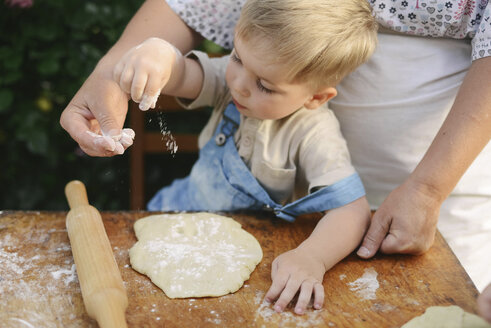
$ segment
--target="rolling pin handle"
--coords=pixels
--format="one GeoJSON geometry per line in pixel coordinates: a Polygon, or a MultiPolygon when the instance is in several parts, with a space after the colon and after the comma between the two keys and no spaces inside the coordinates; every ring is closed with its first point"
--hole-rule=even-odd
{"type": "Polygon", "coordinates": [[[70,208],[73,209],[80,206],[89,205],[88,198],[85,186],[82,182],[77,180],[73,180],[67,184],[65,188],[65,192],[70,208]]]}
{"type": "Polygon", "coordinates": [[[123,294],[121,290],[113,289],[106,289],[106,290],[91,296],[87,309],[89,316],[96,319],[100,328],[127,328],[127,323],[125,317],[125,312],[128,302],[125,292],[123,294]]]}

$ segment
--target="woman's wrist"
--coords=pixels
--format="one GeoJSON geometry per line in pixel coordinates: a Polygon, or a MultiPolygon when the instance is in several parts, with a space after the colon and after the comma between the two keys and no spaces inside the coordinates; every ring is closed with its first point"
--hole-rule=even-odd
{"type": "Polygon", "coordinates": [[[429,202],[433,202],[435,206],[440,206],[443,201],[447,198],[451,191],[447,190],[444,183],[436,180],[427,176],[420,176],[417,172],[413,172],[409,177],[404,184],[406,184],[412,190],[425,197],[429,202]]]}

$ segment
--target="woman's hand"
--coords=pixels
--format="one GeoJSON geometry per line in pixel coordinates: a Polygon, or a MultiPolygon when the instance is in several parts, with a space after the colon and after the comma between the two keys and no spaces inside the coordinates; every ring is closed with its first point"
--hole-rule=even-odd
{"type": "Polygon", "coordinates": [[[374,214],[369,228],[365,236],[362,244],[357,253],[361,258],[369,258],[375,255],[378,249],[387,254],[398,253],[420,254],[428,250],[433,243],[441,204],[443,200],[434,192],[423,185],[415,183],[409,179],[404,184],[392,191],[374,214]]]}
{"type": "Polygon", "coordinates": [[[408,253],[417,254],[428,250],[433,243],[440,206],[445,198],[449,195],[472,162],[491,139],[491,72],[491,57],[486,57],[474,61],[471,66],[460,88],[454,103],[450,111],[427,152],[408,179],[400,186],[391,192],[374,215],[369,229],[357,254],[364,258],[372,257],[379,248],[385,253],[408,253]]]}
{"type": "Polygon", "coordinates": [[[200,35],[185,24],[175,12],[169,7],[165,1],[155,0],[146,0],[128,24],[125,30],[118,41],[104,57],[70,102],[61,115],[60,124],[80,146],[83,151],[92,156],[111,156],[123,153],[125,149],[131,145],[135,133],[130,129],[122,129],[128,109],[128,96],[113,79],[113,73],[114,65],[128,49],[152,36],[167,40],[178,47],[181,51],[186,52],[194,48],[203,39],[200,35]]]}
{"type": "Polygon", "coordinates": [[[271,302],[275,301],[274,310],[278,312],[282,312],[299,290],[298,300],[295,309],[295,313],[300,314],[304,313],[311,298],[314,294],[314,308],[318,309],[322,308],[324,301],[324,289],[322,283],[326,270],[322,260],[316,258],[309,252],[300,247],[279,255],[272,263],[272,284],[265,296],[266,301],[271,302]]]}
{"type": "Polygon", "coordinates": [[[132,145],[135,134],[132,129],[123,129],[123,126],[128,108],[128,97],[112,79],[110,74],[105,74],[103,68],[98,68],[92,73],[70,102],[61,115],[60,122],[61,125],[79,145],[84,152],[91,156],[98,156],[105,157],[117,155],[123,153],[125,149],[132,145]]]}

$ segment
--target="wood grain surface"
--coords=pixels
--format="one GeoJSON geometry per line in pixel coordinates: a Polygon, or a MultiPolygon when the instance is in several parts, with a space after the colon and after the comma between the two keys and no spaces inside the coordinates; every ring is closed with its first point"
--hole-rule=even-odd
{"type": "MultiPolygon", "coordinates": [[[[373,260],[361,260],[354,253],[326,273],[324,280],[326,299],[324,309],[310,310],[303,316],[294,315],[291,307],[283,314],[274,313],[269,305],[263,302],[263,298],[270,285],[270,266],[276,256],[296,246],[310,234],[319,217],[309,216],[300,218],[294,223],[285,222],[265,214],[250,213],[228,214],[242,224],[245,229],[256,237],[263,248],[264,258],[241,289],[235,293],[216,298],[170,299],[146,277],[133,270],[130,265],[128,251],[136,241],[132,225],[136,220],[150,214],[146,212],[102,212],[102,218],[128,294],[129,303],[126,315],[128,327],[399,327],[415,316],[422,314],[427,307],[435,305],[457,305],[469,312],[476,313],[476,299],[478,292],[442,237],[438,234],[434,245],[426,254],[419,256],[391,256],[377,255],[373,260]]],[[[97,327],[96,322],[89,318],[85,312],[65,225],[66,212],[34,212],[2,211],[0,217],[0,327],[97,327]]]]}

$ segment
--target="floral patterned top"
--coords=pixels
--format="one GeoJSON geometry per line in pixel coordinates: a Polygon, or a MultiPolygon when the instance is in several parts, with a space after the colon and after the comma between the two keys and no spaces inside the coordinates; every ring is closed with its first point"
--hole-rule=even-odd
{"type": "MultiPolygon", "coordinates": [[[[491,56],[491,5],[488,0],[367,0],[371,4],[375,16],[379,24],[383,27],[394,31],[413,35],[462,39],[472,39],[472,60],[491,56]]],[[[171,8],[192,28],[208,39],[228,49],[233,48],[233,29],[239,16],[241,7],[245,0],[166,0],[171,8]]]]}

